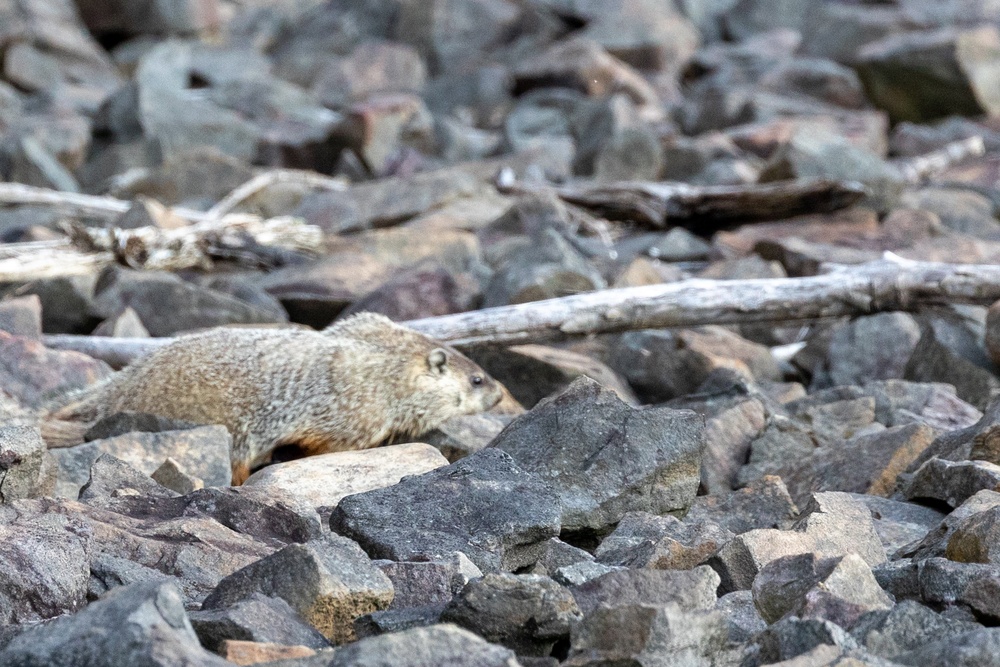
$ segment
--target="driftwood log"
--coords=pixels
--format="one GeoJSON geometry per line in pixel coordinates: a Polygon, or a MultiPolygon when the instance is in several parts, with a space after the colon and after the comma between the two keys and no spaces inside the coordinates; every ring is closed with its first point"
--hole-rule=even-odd
{"type": "MultiPolygon", "coordinates": [[[[952,303],[988,305],[1000,299],[1000,266],[929,263],[895,259],[848,267],[828,267],[828,273],[811,277],[722,281],[701,280],[601,291],[546,300],[410,321],[409,326],[459,347],[477,344],[511,344],[557,340],[577,335],[618,332],[639,329],[768,322],[797,322],[894,310],[906,310],[925,305],[952,303]]],[[[49,334],[44,341],[48,347],[83,352],[119,367],[167,343],[170,339],[125,339],[49,334]]]]}

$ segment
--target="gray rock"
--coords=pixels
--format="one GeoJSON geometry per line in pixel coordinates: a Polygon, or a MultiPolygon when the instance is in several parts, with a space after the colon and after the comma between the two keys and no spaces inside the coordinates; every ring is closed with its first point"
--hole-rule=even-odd
{"type": "Polygon", "coordinates": [[[53,450],[59,467],[56,495],[60,497],[75,498],[89,477],[90,468],[101,454],[110,454],[134,466],[146,474],[151,474],[170,456],[210,486],[225,486],[231,482],[230,451],[232,439],[224,426],[205,426],[186,430],[155,433],[135,432],[68,448],[53,450]]]}
{"type": "Polygon", "coordinates": [[[160,432],[186,430],[200,426],[194,423],[147,413],[129,412],[117,412],[99,420],[84,433],[84,441],[102,440],[134,432],[156,433],[160,432]]]}
{"type": "Polygon", "coordinates": [[[483,572],[516,569],[530,565],[532,546],[557,535],[559,529],[560,505],[557,494],[535,476],[518,467],[507,453],[491,448],[462,459],[456,463],[418,476],[406,478],[394,486],[349,496],[340,502],[331,517],[331,526],[335,531],[357,540],[372,557],[398,560],[437,559],[456,551],[464,552],[483,572]]]}
{"type": "Polygon", "coordinates": [[[741,489],[722,496],[710,495],[696,497],[684,519],[685,523],[704,521],[711,522],[735,534],[741,534],[753,529],[781,527],[791,522],[798,514],[798,510],[781,478],[774,476],[765,476],[751,482],[741,489]]]}
{"type": "Polygon", "coordinates": [[[16,399],[23,406],[29,408],[40,408],[48,402],[74,390],[81,389],[110,375],[110,369],[106,364],[81,353],[48,349],[38,340],[14,336],[0,330],[0,356],[6,361],[0,369],[0,383],[6,396],[16,399]]]}
{"type": "Polygon", "coordinates": [[[974,515],[1000,505],[1000,494],[991,490],[982,490],[975,494],[946,516],[919,541],[904,547],[897,552],[896,556],[912,557],[921,559],[939,556],[943,556],[947,545],[957,526],[966,519],[974,515]]]}
{"type": "Polygon", "coordinates": [[[486,413],[453,417],[437,428],[423,435],[422,440],[438,449],[449,462],[453,463],[488,446],[510,420],[508,417],[486,413]]]}
{"type": "Polygon", "coordinates": [[[944,227],[969,235],[988,239],[993,238],[1000,229],[1000,223],[993,215],[994,203],[984,195],[968,190],[936,187],[919,189],[905,194],[901,203],[912,208],[923,210],[936,214],[944,227]]]}
{"type": "Polygon", "coordinates": [[[592,561],[583,561],[558,568],[552,576],[555,581],[565,586],[577,587],[612,572],[620,571],[626,569],[618,566],[610,566],[592,561]]]}
{"type": "Polygon", "coordinates": [[[269,310],[258,308],[225,293],[186,282],[172,274],[161,272],[119,270],[103,275],[98,285],[95,298],[95,310],[103,318],[110,317],[130,306],[138,315],[152,336],[169,336],[182,331],[238,323],[273,323],[285,321],[269,310]]]}
{"type": "Polygon", "coordinates": [[[610,607],[633,604],[648,605],[662,605],[675,602],[686,611],[713,609],[716,601],[716,591],[719,585],[719,576],[708,566],[701,566],[690,570],[617,570],[591,580],[573,589],[573,594],[584,615],[589,614],[602,605],[610,607]]]}
{"type": "Polygon", "coordinates": [[[922,465],[914,474],[905,490],[906,498],[912,500],[935,500],[943,502],[954,509],[982,490],[1000,491],[1000,466],[986,461],[951,461],[933,458],[922,465]]]}
{"type": "Polygon", "coordinates": [[[748,641],[767,627],[767,623],[761,616],[754,603],[752,591],[745,590],[743,591],[733,591],[722,596],[717,600],[715,609],[721,613],[727,624],[729,631],[729,642],[743,643],[748,641]]]}
{"type": "Polygon", "coordinates": [[[601,531],[618,522],[627,511],[651,511],[658,514],[684,510],[691,502],[697,487],[697,469],[702,440],[701,421],[694,413],[661,408],[632,408],[589,378],[580,378],[559,396],[543,403],[513,422],[494,440],[491,447],[508,453],[521,468],[538,475],[560,495],[562,529],[573,531],[601,531]]]}
{"type": "Polygon", "coordinates": [[[61,618],[18,635],[0,653],[0,662],[11,667],[32,667],[38,665],[49,665],[53,667],[110,667],[140,665],[171,666],[181,664],[203,667],[222,667],[231,664],[202,648],[185,612],[180,593],[171,583],[149,582],[120,588],[74,615],[61,618]]]}
{"type": "Polygon", "coordinates": [[[354,622],[355,633],[359,639],[404,631],[414,628],[431,626],[440,623],[441,615],[446,607],[446,603],[437,603],[423,606],[378,611],[358,617],[354,622]]]}
{"type": "Polygon", "coordinates": [[[920,337],[920,327],[914,317],[906,313],[894,312],[860,317],[835,329],[831,336],[828,362],[831,379],[835,385],[853,385],[876,379],[902,379],[908,361],[920,337]]]}
{"type": "Polygon", "coordinates": [[[204,610],[228,607],[257,593],[283,599],[308,622],[334,643],[341,643],[355,639],[352,623],[358,616],[388,607],[393,595],[392,583],[368,558],[355,542],[336,535],[329,535],[305,544],[290,545],[224,578],[203,604],[204,610]]]}
{"type": "Polygon", "coordinates": [[[1000,104],[1000,92],[992,82],[996,75],[996,55],[1000,50],[1000,36],[992,26],[980,28],[909,32],[889,36],[864,48],[858,55],[857,69],[870,99],[879,107],[887,111],[893,120],[926,121],[954,114],[970,116],[996,112],[1000,104]]]}
{"type": "Polygon", "coordinates": [[[912,651],[896,656],[895,660],[901,664],[925,667],[992,667],[1000,664],[1000,628],[984,628],[978,630],[941,639],[922,646],[912,651]]]}
{"type": "Polygon", "coordinates": [[[84,523],[66,517],[33,515],[20,501],[16,501],[4,511],[0,511],[0,536],[0,625],[34,622],[77,611],[86,603],[88,576],[89,537],[84,523]]]}
{"type": "Polygon", "coordinates": [[[81,277],[73,276],[38,279],[23,286],[16,292],[20,296],[34,295],[40,299],[42,310],[42,328],[45,333],[88,333],[98,322],[96,317],[90,312],[93,304],[94,277],[90,276],[81,277]]]}
{"type": "Polygon", "coordinates": [[[875,529],[887,554],[893,554],[903,547],[924,537],[945,518],[945,514],[929,507],[865,494],[849,494],[864,505],[870,510],[875,529]]]}
{"type": "Polygon", "coordinates": [[[150,336],[149,332],[143,324],[139,315],[130,307],[125,307],[121,312],[117,313],[106,319],[94,329],[91,335],[126,338],[145,338],[150,336]]]}
{"type": "Polygon", "coordinates": [[[0,301],[0,329],[17,336],[32,338],[40,338],[42,331],[42,313],[41,302],[37,295],[32,294],[25,296],[6,298],[0,301]]]}
{"type": "Polygon", "coordinates": [[[672,516],[658,516],[643,512],[630,512],[625,515],[611,534],[604,538],[593,555],[601,564],[640,568],[677,570],[690,569],[702,563],[712,556],[733,537],[732,533],[709,521],[680,521],[672,516]]]}
{"type": "Polygon", "coordinates": [[[571,627],[582,615],[571,592],[546,576],[496,573],[472,581],[448,604],[441,617],[442,621],[451,622],[475,632],[486,640],[506,646],[520,655],[548,656],[555,642],[568,639],[571,627]]]}
{"type": "Polygon", "coordinates": [[[977,335],[961,324],[933,318],[924,328],[921,338],[913,352],[905,372],[905,379],[922,382],[944,382],[955,386],[959,397],[980,409],[985,409],[992,391],[1000,390],[1000,381],[996,374],[996,368],[987,356],[977,335]]]}
{"type": "Polygon", "coordinates": [[[791,530],[756,529],[739,535],[722,548],[709,563],[720,573],[723,592],[749,589],[760,570],[768,563],[784,556],[813,553],[822,558],[837,557],[856,552],[871,568],[886,561],[885,551],[873,525],[871,514],[867,507],[847,494],[834,492],[816,493],[791,530]]]}
{"type": "Polygon", "coordinates": [[[673,603],[650,605],[627,603],[621,606],[596,608],[573,628],[569,658],[563,664],[569,667],[578,667],[614,664],[628,664],[643,667],[662,664],[707,667],[713,664],[713,659],[725,646],[727,639],[727,627],[720,613],[713,611],[691,612],[673,603]]]}
{"type": "Polygon", "coordinates": [[[179,493],[163,486],[133,466],[111,454],[101,453],[91,466],[87,482],[81,487],[79,496],[82,501],[97,506],[115,503],[116,496],[142,496],[148,499],[162,499],[178,497],[179,493]]]}
{"type": "Polygon", "coordinates": [[[169,456],[150,476],[157,483],[180,494],[184,494],[204,488],[204,481],[199,478],[189,474],[179,463],[169,456]]]}
{"type": "MultiPolygon", "coordinates": [[[[858,644],[844,629],[832,622],[819,619],[802,619],[792,616],[774,623],[755,638],[760,647],[759,657],[762,663],[768,664],[772,663],[794,665],[798,667],[799,663],[791,662],[787,663],[779,662],[806,655],[823,644],[843,650],[857,649],[858,644]]],[[[834,661],[828,659],[815,662],[804,662],[802,666],[827,665],[834,661]]]]}
{"type": "Polygon", "coordinates": [[[556,538],[552,538],[540,544],[540,554],[528,573],[549,576],[553,576],[554,573],[562,568],[579,563],[590,563],[594,561],[594,556],[582,549],[570,545],[556,538]]]}
{"type": "Polygon", "coordinates": [[[375,561],[374,563],[391,581],[394,591],[393,599],[389,609],[394,610],[437,604],[448,603],[470,580],[482,577],[482,573],[462,552],[456,552],[443,559],[420,562],[411,562],[375,561]]]}
{"type": "Polygon", "coordinates": [[[791,614],[803,618],[818,618],[836,623],[842,627],[850,627],[864,614],[871,611],[890,608],[894,602],[880,587],[866,563],[857,554],[849,554],[843,557],[819,560],[811,553],[776,559],[763,567],[754,581],[752,589],[755,604],[765,620],[771,623],[791,614]]]}
{"type": "Polygon", "coordinates": [[[945,557],[956,562],[1000,564],[1000,505],[976,513],[967,517],[957,524],[947,542],[945,557]]]}
{"type": "Polygon", "coordinates": [[[36,496],[42,483],[41,479],[43,463],[47,450],[38,428],[27,426],[9,426],[0,428],[0,503],[36,496]]]}
{"type": "Polygon", "coordinates": [[[913,650],[917,650],[925,645],[977,629],[977,624],[951,619],[935,612],[920,603],[907,599],[897,604],[891,609],[883,613],[873,614],[871,620],[862,624],[852,630],[852,634],[871,652],[884,658],[893,659],[900,655],[913,650]]]}
{"type": "Polygon", "coordinates": [[[433,667],[437,665],[467,665],[471,667],[520,667],[513,652],[506,648],[487,642],[470,632],[450,624],[441,624],[423,628],[416,628],[390,634],[363,639],[337,650],[327,667],[345,667],[359,665],[378,665],[386,667],[433,667]]]}
{"type": "Polygon", "coordinates": [[[191,624],[202,645],[210,651],[218,652],[223,641],[229,639],[290,645],[300,645],[318,649],[330,646],[329,641],[313,627],[305,622],[283,599],[255,594],[226,608],[189,612],[191,624]]]}

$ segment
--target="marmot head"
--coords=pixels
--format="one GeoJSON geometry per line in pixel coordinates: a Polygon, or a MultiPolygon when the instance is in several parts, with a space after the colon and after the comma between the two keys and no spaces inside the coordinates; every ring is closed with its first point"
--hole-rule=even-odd
{"type": "Polygon", "coordinates": [[[441,404],[437,408],[437,418],[432,417],[434,411],[429,411],[428,416],[439,422],[428,428],[433,428],[450,417],[462,414],[471,414],[487,410],[499,403],[502,397],[502,389],[498,382],[485,373],[483,369],[462,354],[453,349],[442,346],[431,349],[422,361],[423,368],[418,368],[416,379],[416,394],[432,394],[441,397],[441,404]]]}

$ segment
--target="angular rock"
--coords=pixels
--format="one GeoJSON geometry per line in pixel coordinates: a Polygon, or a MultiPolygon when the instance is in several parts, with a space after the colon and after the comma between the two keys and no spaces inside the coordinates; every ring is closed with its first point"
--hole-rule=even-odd
{"type": "Polygon", "coordinates": [[[87,443],[75,447],[53,450],[59,467],[56,491],[57,497],[75,498],[88,477],[91,466],[103,454],[110,454],[134,466],[146,474],[151,474],[160,467],[166,458],[172,458],[193,474],[202,479],[209,486],[225,486],[231,482],[230,450],[232,439],[224,426],[205,426],[185,430],[154,433],[136,432],[87,443]]]}
{"type": "Polygon", "coordinates": [[[306,646],[315,649],[330,647],[329,641],[313,627],[307,623],[282,599],[256,593],[226,608],[189,612],[191,624],[202,645],[210,651],[218,652],[225,640],[236,640],[306,646]]]}
{"type": "Polygon", "coordinates": [[[594,556],[583,550],[565,543],[557,538],[552,538],[540,544],[541,550],[540,555],[528,573],[549,576],[566,567],[581,563],[590,563],[594,561],[594,556]]]}
{"type": "Polygon", "coordinates": [[[755,603],[765,621],[772,623],[788,615],[832,621],[843,627],[850,627],[866,612],[891,608],[893,601],[879,585],[867,564],[856,553],[829,559],[817,559],[814,553],[778,558],[764,566],[754,581],[752,589],[755,603]]]}
{"type": "Polygon", "coordinates": [[[327,663],[328,667],[345,667],[364,664],[379,665],[386,667],[429,667],[433,665],[461,664],[471,667],[519,667],[513,652],[506,648],[485,641],[474,634],[451,624],[440,624],[424,628],[417,628],[376,637],[370,637],[351,644],[336,651],[332,659],[327,663]]]}
{"type": "Polygon", "coordinates": [[[0,503],[9,502],[21,498],[27,498],[37,495],[43,482],[42,478],[43,464],[47,450],[38,428],[27,426],[0,427],[0,503]]]}
{"type": "Polygon", "coordinates": [[[446,606],[446,602],[420,606],[378,611],[358,617],[354,622],[354,629],[359,639],[375,636],[399,632],[411,629],[432,626],[440,623],[440,618],[446,606]]]}
{"type": "Polygon", "coordinates": [[[864,494],[849,494],[856,499],[867,506],[871,513],[873,524],[887,554],[893,554],[910,543],[920,540],[939,525],[944,518],[945,514],[927,506],[864,494]]]}
{"type": "Polygon", "coordinates": [[[152,479],[161,485],[180,494],[186,494],[204,488],[204,481],[187,473],[181,465],[171,457],[167,457],[164,462],[150,475],[152,479]]]}
{"type": "Polygon", "coordinates": [[[631,603],[615,607],[602,607],[588,614],[584,620],[573,628],[569,659],[562,664],[573,667],[619,664],[637,665],[642,667],[663,664],[687,665],[705,667],[713,664],[713,659],[725,646],[728,637],[725,623],[719,612],[693,612],[683,609],[675,603],[654,606],[631,603]]]}
{"type": "MultiPolygon", "coordinates": [[[[857,642],[843,628],[832,622],[819,619],[801,619],[793,616],[781,620],[771,625],[755,639],[760,647],[759,657],[762,662],[790,667],[809,667],[836,664],[838,658],[842,658],[843,651],[849,651],[858,647],[857,642]],[[820,658],[813,661],[813,656],[820,658]],[[818,653],[827,650],[831,652],[818,653]]],[[[869,662],[863,662],[859,664],[872,664],[869,662]]]]}
{"type": "Polygon", "coordinates": [[[565,586],[577,587],[610,573],[627,569],[617,566],[610,566],[592,561],[581,561],[576,563],[558,568],[552,576],[555,581],[565,586]]]}
{"type": "Polygon", "coordinates": [[[486,575],[467,584],[445,609],[441,616],[442,622],[451,622],[471,630],[488,641],[506,646],[520,655],[548,656],[555,642],[568,639],[571,628],[582,616],[573,595],[548,577],[537,575],[518,575],[499,573],[486,575]]]}
{"type": "Polygon", "coordinates": [[[1000,107],[1000,92],[994,82],[997,76],[997,56],[1000,52],[1000,35],[993,26],[970,29],[945,29],[936,31],[910,32],[889,36],[862,49],[856,66],[869,98],[879,107],[887,111],[893,120],[926,121],[954,114],[969,116],[996,113],[1000,107]]]}
{"type": "Polygon", "coordinates": [[[5,331],[13,335],[29,338],[40,338],[42,333],[42,313],[41,302],[37,295],[29,295],[20,297],[6,298],[0,302],[0,330],[5,331]]]}
{"type": "Polygon", "coordinates": [[[339,452],[307,457],[266,467],[251,476],[244,485],[266,489],[277,488],[297,497],[312,507],[335,507],[344,496],[395,485],[405,476],[418,475],[447,465],[448,461],[435,447],[421,443],[410,443],[359,451],[339,452]]]}
{"type": "Polygon", "coordinates": [[[626,567],[673,570],[684,570],[693,568],[717,553],[720,548],[732,538],[733,534],[711,522],[703,521],[680,521],[672,516],[658,516],[642,512],[630,512],[625,515],[611,534],[604,538],[594,554],[598,562],[608,565],[617,565],[626,567]]]}
{"type": "Polygon", "coordinates": [[[387,576],[393,585],[394,595],[389,610],[397,610],[428,605],[448,603],[470,580],[482,577],[482,573],[462,552],[458,552],[439,560],[416,562],[373,561],[375,565],[387,576]]]}
{"type": "Polygon", "coordinates": [[[618,522],[627,511],[649,511],[658,514],[685,509],[693,499],[697,486],[697,470],[702,438],[700,419],[694,413],[661,408],[632,408],[589,378],[579,378],[561,395],[541,404],[509,425],[492,443],[491,448],[507,452],[522,469],[539,475],[560,497],[562,530],[574,531],[601,531],[618,522]]]}
{"type": "Polygon", "coordinates": [[[852,630],[852,634],[872,653],[888,659],[893,659],[909,651],[918,649],[927,644],[977,629],[977,624],[948,618],[915,601],[907,600],[899,603],[885,613],[874,615],[870,621],[864,621],[852,630]]]}
{"type": "Polygon", "coordinates": [[[201,287],[184,281],[173,274],[143,271],[117,271],[103,275],[96,290],[95,309],[104,318],[113,316],[128,306],[135,311],[152,336],[169,336],[182,331],[237,323],[252,324],[284,322],[283,318],[219,291],[201,287]]]}
{"type": "Polygon", "coordinates": [[[719,585],[719,576],[708,566],[700,566],[690,570],[659,570],[633,569],[617,570],[591,580],[573,589],[573,594],[582,612],[587,615],[602,606],[612,607],[635,604],[657,606],[676,602],[684,611],[708,610],[714,607],[716,600],[716,591],[719,585]]]}
{"type": "Polygon", "coordinates": [[[87,333],[99,322],[90,311],[93,303],[94,276],[71,276],[69,277],[41,278],[21,287],[17,292],[18,296],[35,295],[40,299],[42,308],[42,327],[44,333],[87,333]]]}
{"type": "Polygon", "coordinates": [[[126,306],[121,312],[117,313],[106,319],[94,329],[91,335],[127,338],[145,338],[151,335],[134,309],[126,306]]]}
{"type": "Polygon", "coordinates": [[[1000,505],[1000,493],[988,490],[982,490],[969,498],[945,517],[935,526],[918,542],[907,545],[899,551],[897,555],[922,559],[939,556],[943,556],[948,542],[958,525],[968,518],[974,515],[1000,505]]]}
{"type": "Polygon", "coordinates": [[[235,640],[225,639],[220,646],[219,655],[229,662],[239,665],[251,665],[261,663],[277,662],[315,656],[317,652],[309,647],[298,645],[285,645],[273,643],[265,643],[241,640],[235,640]]]}
{"type": "Polygon", "coordinates": [[[28,667],[34,665],[50,665],[54,667],[81,667],[145,665],[166,666],[186,664],[208,667],[224,667],[230,663],[208,652],[201,647],[185,612],[180,593],[174,585],[161,582],[150,582],[119,588],[75,615],[63,617],[25,632],[14,638],[0,654],[0,662],[11,667],[28,667]]]}
{"type": "Polygon", "coordinates": [[[906,498],[912,500],[934,500],[943,502],[954,509],[982,490],[1000,491],[1000,466],[986,461],[951,461],[933,458],[922,465],[914,474],[905,490],[906,498]]]}
{"type": "Polygon", "coordinates": [[[395,321],[404,321],[456,313],[473,309],[481,294],[479,284],[468,275],[456,275],[442,267],[416,268],[395,276],[353,303],[340,314],[341,319],[357,312],[374,312],[382,314],[395,321]]]}
{"type": "Polygon", "coordinates": [[[334,534],[305,544],[290,545],[224,578],[203,604],[203,610],[229,607],[258,593],[283,599],[308,622],[334,643],[342,643],[355,639],[352,620],[366,613],[388,607],[393,595],[392,585],[388,578],[372,564],[356,543],[334,534]]]}
{"type": "Polygon", "coordinates": [[[697,496],[685,517],[685,522],[709,521],[735,534],[740,534],[755,529],[780,527],[788,523],[797,516],[798,510],[781,479],[775,476],[765,476],[730,494],[719,496],[697,496]]]}
{"type": "Polygon", "coordinates": [[[745,462],[753,440],[760,435],[767,423],[768,409],[764,402],[757,397],[733,397],[728,399],[723,395],[717,401],[709,395],[706,405],[705,445],[702,460],[701,482],[704,488],[711,494],[726,494],[737,484],[741,465],[745,462]]]}
{"type": "Polygon", "coordinates": [[[901,664],[934,667],[993,667],[1000,664],[1000,628],[984,628],[932,642],[907,653],[897,656],[895,660],[901,664]]]}
{"type": "Polygon", "coordinates": [[[527,565],[531,546],[558,534],[560,511],[558,496],[536,477],[518,467],[508,454],[491,447],[448,466],[414,477],[410,477],[391,487],[358,494],[342,499],[331,517],[331,528],[358,541],[372,557],[398,560],[435,559],[455,551],[462,551],[484,572],[518,569],[527,565]]]}
{"type": "Polygon", "coordinates": [[[418,93],[422,90],[427,76],[425,64],[413,48],[402,44],[385,41],[370,41],[358,45],[348,57],[334,59],[326,64],[316,78],[313,89],[322,103],[331,108],[343,107],[351,102],[362,100],[374,93],[418,93]]]}
{"type": "Polygon", "coordinates": [[[130,412],[126,411],[112,414],[99,420],[86,431],[83,438],[86,442],[108,439],[133,432],[152,433],[186,430],[199,427],[195,423],[182,420],[164,417],[148,413],[130,412]]]}
{"type": "Polygon", "coordinates": [[[450,419],[436,429],[425,434],[422,439],[439,450],[451,464],[460,459],[487,447],[509,422],[509,418],[498,415],[484,413],[476,415],[463,415],[450,419]]]}
{"type": "Polygon", "coordinates": [[[1000,564],[1000,547],[998,525],[1000,518],[1000,507],[993,507],[969,516],[956,525],[952,534],[948,540],[945,555],[948,559],[958,562],[1000,564]]]}
{"type": "Polygon", "coordinates": [[[835,385],[853,385],[875,379],[891,379],[902,378],[908,361],[920,337],[920,327],[914,317],[906,313],[894,312],[861,317],[835,329],[831,337],[828,362],[831,379],[835,385]]]}
{"type": "Polygon", "coordinates": [[[871,514],[867,507],[847,494],[834,492],[816,493],[791,531],[756,529],[739,535],[727,544],[710,562],[720,574],[724,592],[749,589],[760,570],[768,563],[782,557],[814,552],[820,558],[837,557],[856,552],[871,568],[886,561],[885,551],[873,525],[871,514]]]}
{"type": "Polygon", "coordinates": [[[110,369],[105,363],[76,352],[48,350],[37,340],[16,336],[0,331],[0,357],[6,360],[0,371],[0,392],[16,400],[26,407],[37,408],[57,397],[76,389],[80,389],[110,375],[110,369]]]}
{"type": "Polygon", "coordinates": [[[985,353],[977,336],[963,325],[938,319],[928,322],[906,368],[905,379],[921,382],[944,382],[955,386],[959,397],[980,409],[985,409],[992,391],[1000,390],[1000,381],[996,374],[996,369],[985,353]]]}
{"type": "Polygon", "coordinates": [[[767,623],[761,616],[754,603],[752,591],[747,590],[742,591],[735,591],[722,596],[717,601],[715,609],[721,613],[727,624],[729,631],[729,641],[741,643],[749,640],[767,627],[767,623]]]}

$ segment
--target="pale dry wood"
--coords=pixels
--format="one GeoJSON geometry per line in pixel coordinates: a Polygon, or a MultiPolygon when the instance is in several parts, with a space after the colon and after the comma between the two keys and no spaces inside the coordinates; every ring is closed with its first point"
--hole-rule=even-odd
{"type": "Polygon", "coordinates": [[[898,160],[895,163],[900,172],[907,181],[918,184],[934,174],[945,170],[949,167],[971,157],[978,157],[985,154],[985,144],[983,138],[977,135],[960,141],[952,142],[937,150],[916,157],[898,160]]]}
{"type": "Polygon", "coordinates": [[[263,190],[277,184],[298,184],[315,189],[328,190],[346,190],[347,184],[344,179],[324,175],[308,171],[288,169],[273,169],[258,175],[236,188],[208,210],[205,214],[212,218],[219,218],[227,214],[243,202],[263,190]]]}
{"type": "MultiPolygon", "coordinates": [[[[643,329],[766,322],[796,322],[893,310],[908,310],[916,306],[941,303],[990,304],[1000,299],[1000,265],[964,265],[885,260],[851,267],[837,267],[822,275],[800,278],[717,281],[695,280],[658,285],[615,289],[406,322],[411,327],[459,347],[477,344],[510,344],[556,340],[579,335],[643,329]]],[[[81,351],[118,367],[167,343],[169,339],[117,339],[81,336],[45,336],[45,344],[53,348],[81,351]]]]}

